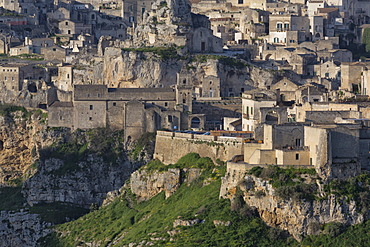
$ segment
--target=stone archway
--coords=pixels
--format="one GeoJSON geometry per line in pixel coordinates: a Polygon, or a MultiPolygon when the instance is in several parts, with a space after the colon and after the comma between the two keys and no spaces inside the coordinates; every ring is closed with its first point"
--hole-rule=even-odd
{"type": "Polygon", "coordinates": [[[191,128],[195,128],[198,129],[200,128],[200,124],[201,122],[199,118],[197,117],[193,117],[191,120],[191,128]]]}

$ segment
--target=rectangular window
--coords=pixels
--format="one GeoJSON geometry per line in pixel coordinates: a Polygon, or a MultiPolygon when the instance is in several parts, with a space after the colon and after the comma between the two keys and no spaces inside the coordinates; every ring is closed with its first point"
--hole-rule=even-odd
{"type": "Polygon", "coordinates": [[[89,120],[92,121],[92,117],[89,117],[89,120]]]}
{"type": "Polygon", "coordinates": [[[173,120],[171,115],[168,115],[168,122],[172,123],[173,120]]]}
{"type": "Polygon", "coordinates": [[[116,102],[113,102],[113,106],[116,106],[116,102]]]}
{"type": "Polygon", "coordinates": [[[301,139],[296,139],[296,145],[297,147],[301,147],[301,139]]]}
{"type": "Polygon", "coordinates": [[[325,73],[325,77],[329,77],[329,73],[325,73]]]}
{"type": "Polygon", "coordinates": [[[283,24],[281,23],[277,23],[276,27],[277,31],[282,31],[283,24]]]}
{"type": "Polygon", "coordinates": [[[298,152],[295,156],[296,160],[299,160],[299,155],[298,152]]]}
{"type": "Polygon", "coordinates": [[[90,105],[90,110],[93,110],[93,105],[90,105]]]}
{"type": "Polygon", "coordinates": [[[238,4],[243,4],[243,0],[238,0],[238,4]]]}

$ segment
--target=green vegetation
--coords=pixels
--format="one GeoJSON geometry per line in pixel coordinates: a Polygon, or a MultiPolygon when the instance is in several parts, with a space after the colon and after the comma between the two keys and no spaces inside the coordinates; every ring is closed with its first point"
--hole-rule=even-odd
{"type": "Polygon", "coordinates": [[[163,60],[176,59],[182,59],[182,58],[177,52],[181,47],[174,46],[171,46],[167,47],[152,47],[132,48],[122,48],[123,51],[127,51],[146,52],[151,52],[153,53],[163,60]]]}
{"type": "Polygon", "coordinates": [[[11,117],[11,113],[18,112],[16,111],[21,111],[25,116],[29,113],[28,112],[25,107],[18,106],[7,104],[0,104],[0,115],[3,116],[11,117]]]}
{"type": "Polygon", "coordinates": [[[343,225],[337,222],[334,222],[323,226],[324,230],[324,234],[316,236],[314,235],[306,237],[301,243],[301,246],[309,246],[314,247],[325,246],[335,246],[339,247],[358,246],[370,246],[370,220],[363,223],[351,226],[346,229],[344,229],[343,225]]]}
{"type": "Polygon", "coordinates": [[[77,205],[66,203],[54,202],[52,203],[45,203],[37,204],[30,208],[30,213],[39,214],[42,220],[50,223],[57,224],[61,224],[71,220],[75,220],[83,215],[88,214],[89,210],[81,207],[75,206],[77,205]]]}
{"type": "Polygon", "coordinates": [[[160,9],[164,7],[167,7],[167,2],[165,1],[161,1],[159,7],[158,5],[158,9],[160,9]]]}
{"type": "Polygon", "coordinates": [[[40,118],[40,123],[46,123],[46,122],[48,115],[45,111],[45,113],[41,110],[40,109],[36,110],[27,110],[25,107],[12,105],[10,104],[0,104],[0,116],[4,116],[9,118],[13,120],[14,117],[20,117],[25,119],[26,120],[30,120],[32,114],[35,119],[40,118]],[[15,112],[19,112],[23,113],[19,116],[20,115],[15,116],[15,112]]]}
{"type": "Polygon", "coordinates": [[[366,52],[369,52],[370,50],[370,28],[365,28],[363,34],[363,38],[362,43],[366,45],[365,46],[366,52]]]}
{"type": "Polygon", "coordinates": [[[104,162],[116,164],[124,153],[123,140],[123,131],[113,131],[108,128],[97,128],[95,129],[91,129],[87,131],[77,130],[74,132],[69,140],[64,142],[54,143],[51,147],[40,150],[40,158],[43,160],[53,158],[64,160],[64,165],[58,169],[53,171],[52,173],[59,176],[62,176],[72,171],[79,171],[81,168],[78,162],[85,161],[89,154],[94,154],[103,158],[104,162]]]}
{"type": "Polygon", "coordinates": [[[23,208],[23,204],[26,202],[21,192],[21,188],[20,186],[18,187],[4,187],[0,188],[0,211],[7,210],[18,210],[22,208],[23,208]]]}
{"type": "Polygon", "coordinates": [[[202,157],[197,153],[189,153],[179,159],[175,164],[166,165],[161,162],[158,160],[154,160],[150,161],[147,165],[143,166],[141,169],[148,171],[167,171],[168,169],[175,168],[183,169],[186,168],[198,168],[208,170],[215,168],[215,165],[212,160],[208,157],[202,157]]]}
{"type": "Polygon", "coordinates": [[[230,210],[230,201],[218,199],[220,180],[205,186],[200,186],[200,180],[190,186],[182,185],[177,192],[166,200],[163,192],[146,202],[138,203],[132,202],[132,197],[129,192],[106,207],[88,214],[74,222],[70,222],[57,227],[58,234],[48,237],[44,243],[45,246],[74,246],[93,241],[105,246],[115,240],[115,246],[127,245],[132,242],[151,241],[158,246],[168,245],[173,246],[288,246],[296,242],[291,239],[287,239],[282,233],[271,234],[272,230],[263,223],[258,217],[244,217],[237,212],[230,210]],[[203,223],[196,224],[190,227],[182,226],[174,227],[173,222],[177,219],[189,220],[194,219],[200,219],[203,223]],[[232,222],[230,226],[215,226],[213,220],[228,221],[232,222]],[[170,241],[169,231],[176,233],[172,237],[175,241],[170,241]],[[150,240],[154,237],[157,241],[150,240]]]}
{"type": "Polygon", "coordinates": [[[142,160],[142,159],[145,155],[145,149],[148,153],[152,153],[154,152],[153,147],[154,146],[153,143],[155,140],[156,132],[149,132],[145,133],[138,139],[134,141],[133,150],[132,148],[131,155],[134,160],[142,160]]]}
{"type": "Polygon", "coordinates": [[[250,171],[254,176],[269,180],[271,184],[276,190],[276,194],[283,199],[287,200],[291,198],[291,199],[296,200],[305,199],[311,201],[315,199],[315,194],[317,190],[317,186],[314,182],[310,184],[304,183],[304,178],[300,175],[307,174],[305,175],[315,176],[317,172],[313,169],[300,169],[290,168],[284,169],[277,166],[268,166],[267,168],[257,167],[253,167],[250,171]]]}
{"type": "Polygon", "coordinates": [[[364,213],[369,209],[370,205],[370,173],[365,173],[355,177],[354,177],[344,181],[340,181],[336,179],[332,180],[329,184],[324,186],[326,193],[335,195],[338,197],[344,198],[348,201],[353,200],[355,201],[358,208],[360,210],[364,213]]]}
{"type": "Polygon", "coordinates": [[[211,59],[218,60],[218,61],[226,66],[232,67],[238,69],[243,69],[247,67],[249,65],[240,60],[239,60],[235,58],[219,55],[196,55],[195,58],[198,62],[207,62],[208,59],[211,59]]]}
{"type": "Polygon", "coordinates": [[[37,54],[21,54],[17,56],[12,56],[9,58],[15,58],[24,60],[28,60],[41,61],[45,59],[41,56],[37,54]]]}
{"type": "MultiPolygon", "coordinates": [[[[129,189],[125,190],[121,196],[108,206],[91,212],[75,221],[56,226],[56,233],[50,234],[39,242],[44,246],[83,246],[87,243],[94,243],[104,247],[114,242],[114,246],[126,246],[131,243],[152,243],[156,246],[256,246],[368,246],[370,242],[370,221],[345,229],[345,226],[338,222],[334,222],[323,225],[316,224],[315,228],[323,233],[322,235],[305,237],[301,243],[296,242],[284,231],[266,226],[258,216],[256,210],[245,203],[242,190],[238,189],[232,202],[219,198],[220,178],[224,174],[216,176],[214,180],[205,185],[210,173],[226,166],[215,166],[209,158],[201,158],[197,153],[189,153],[180,159],[176,164],[167,166],[156,160],[151,161],[147,166],[140,168],[149,171],[158,171],[165,170],[169,167],[184,168],[203,168],[201,177],[189,185],[184,183],[173,195],[166,199],[164,193],[160,193],[148,201],[139,203],[129,189]],[[193,226],[174,226],[175,220],[199,220],[193,226]],[[216,225],[214,221],[225,223],[229,221],[230,225],[216,225]]],[[[249,172],[258,177],[269,179],[276,189],[291,190],[284,194],[290,194],[293,199],[307,198],[302,193],[312,193],[312,191],[307,192],[303,186],[310,186],[302,182],[302,175],[313,178],[317,175],[313,169],[282,169],[276,166],[271,166],[266,168],[256,167],[249,172]]],[[[350,187],[357,183],[368,186],[369,176],[365,174],[356,178],[351,185],[334,182],[326,186],[333,191],[341,190],[345,194],[352,190],[343,187],[350,187]]],[[[266,196],[260,190],[259,196],[266,196]]]]}

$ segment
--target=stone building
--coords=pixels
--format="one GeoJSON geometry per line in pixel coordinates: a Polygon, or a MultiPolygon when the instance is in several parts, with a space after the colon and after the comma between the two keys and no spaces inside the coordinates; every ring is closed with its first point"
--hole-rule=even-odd
{"type": "Polygon", "coordinates": [[[40,52],[40,54],[44,55],[44,59],[48,61],[53,61],[64,62],[67,55],[67,50],[61,47],[54,45],[53,46],[45,47],[41,47],[40,52]]]}
{"type": "Polygon", "coordinates": [[[316,85],[311,84],[307,84],[302,86],[301,86],[297,89],[296,94],[296,103],[298,104],[302,104],[306,102],[327,102],[328,100],[328,93],[326,88],[322,85],[320,85],[316,84],[316,85]]]}
{"type": "Polygon", "coordinates": [[[310,26],[310,18],[303,16],[298,16],[291,14],[273,14],[269,16],[269,35],[268,42],[278,44],[296,44],[300,43],[304,41],[311,41],[310,26]]]}
{"type": "Polygon", "coordinates": [[[91,34],[92,32],[92,28],[91,24],[85,24],[83,23],[70,20],[67,20],[59,22],[58,26],[60,33],[61,34],[65,35],[69,35],[71,37],[74,35],[79,36],[77,35],[84,34],[91,34]]]}
{"type": "MultiPolygon", "coordinates": [[[[261,117],[261,108],[265,108],[274,107],[277,105],[277,98],[276,94],[270,91],[262,90],[264,91],[258,90],[250,91],[242,94],[242,131],[254,131],[258,124],[259,124],[267,118],[269,117],[265,116],[265,118],[261,117]]],[[[274,118],[275,116],[271,117],[274,118]]]]}
{"type": "Polygon", "coordinates": [[[197,100],[208,100],[206,99],[213,100],[221,100],[220,93],[220,89],[221,81],[219,77],[213,76],[205,76],[199,83],[199,84],[194,86],[194,93],[197,100]]]}
{"type": "Polygon", "coordinates": [[[3,64],[1,65],[0,66],[0,82],[7,90],[18,91],[22,90],[25,78],[26,79],[34,79],[35,77],[34,72],[33,65],[21,64],[3,64]]]}
{"type": "Polygon", "coordinates": [[[12,56],[17,56],[23,54],[31,54],[33,53],[32,46],[28,45],[24,46],[26,45],[20,45],[22,46],[11,47],[9,50],[9,55],[12,56]]]}
{"type": "Polygon", "coordinates": [[[281,165],[312,166],[320,173],[325,169],[327,173],[326,176],[332,179],[334,178],[343,179],[361,174],[361,169],[365,170],[369,168],[369,161],[370,156],[368,152],[363,152],[360,147],[367,147],[370,141],[368,128],[364,128],[360,121],[353,123],[338,125],[328,125],[310,126],[306,124],[299,123],[276,125],[263,124],[263,136],[260,143],[245,143],[244,148],[244,162],[255,165],[263,165],[267,164],[274,165],[281,165]]]}
{"type": "Polygon", "coordinates": [[[268,32],[269,18],[270,12],[266,11],[257,10],[255,9],[246,8],[240,11],[242,11],[242,16],[240,19],[240,30],[243,34],[242,39],[244,40],[248,40],[248,43],[251,43],[256,39],[260,38],[260,36],[265,36],[268,32]]]}
{"type": "Polygon", "coordinates": [[[214,36],[210,27],[210,23],[207,17],[203,15],[191,13],[191,7],[189,2],[185,0],[166,1],[158,1],[154,2],[150,10],[144,13],[142,24],[137,26],[134,33],[131,46],[137,47],[150,46],[167,46],[171,44],[184,47],[184,51],[200,53],[218,53],[223,52],[223,48],[222,39],[214,36]]]}
{"type": "Polygon", "coordinates": [[[344,62],[342,63],[341,64],[341,84],[340,88],[341,90],[345,90],[350,92],[359,93],[361,92],[361,83],[363,71],[363,68],[367,66],[367,63],[359,62],[344,62]]]}
{"type": "Polygon", "coordinates": [[[66,65],[58,67],[58,74],[57,76],[52,78],[54,86],[56,86],[59,90],[64,91],[73,91],[73,66],[71,65],[66,65]]]}
{"type": "Polygon", "coordinates": [[[319,64],[315,64],[314,67],[314,76],[318,76],[320,78],[332,79],[341,81],[340,80],[341,76],[341,71],[340,62],[334,61],[326,61],[328,62],[323,62],[319,64]]]}
{"type": "Polygon", "coordinates": [[[174,88],[109,88],[105,85],[74,85],[73,102],[55,102],[49,108],[49,127],[66,126],[75,129],[79,128],[84,129],[103,127],[109,127],[113,129],[125,129],[126,140],[131,138],[135,139],[141,136],[143,133],[156,131],[161,128],[172,129],[170,130],[195,128],[199,129],[204,128],[205,122],[205,118],[203,114],[191,115],[192,107],[192,98],[191,89],[183,85],[178,85],[174,88]]]}
{"type": "Polygon", "coordinates": [[[286,78],[284,78],[278,82],[270,87],[270,90],[274,91],[279,90],[280,96],[280,100],[283,101],[294,101],[296,100],[295,95],[296,97],[295,93],[298,88],[301,85],[297,83],[290,80],[286,78]]]}

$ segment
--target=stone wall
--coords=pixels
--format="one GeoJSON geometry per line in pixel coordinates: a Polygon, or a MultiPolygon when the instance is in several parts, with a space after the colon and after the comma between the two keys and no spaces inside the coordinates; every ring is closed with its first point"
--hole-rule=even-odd
{"type": "Polygon", "coordinates": [[[230,160],[233,156],[243,154],[243,147],[244,143],[242,138],[229,138],[223,141],[223,137],[214,137],[216,141],[210,141],[208,136],[204,136],[198,135],[195,139],[193,134],[178,133],[176,132],[172,133],[173,136],[168,136],[168,132],[157,131],[157,133],[155,150],[154,157],[155,158],[166,164],[174,164],[182,157],[187,154],[193,152],[198,153],[202,157],[210,157],[214,161],[217,159],[224,161],[230,160]]]}

